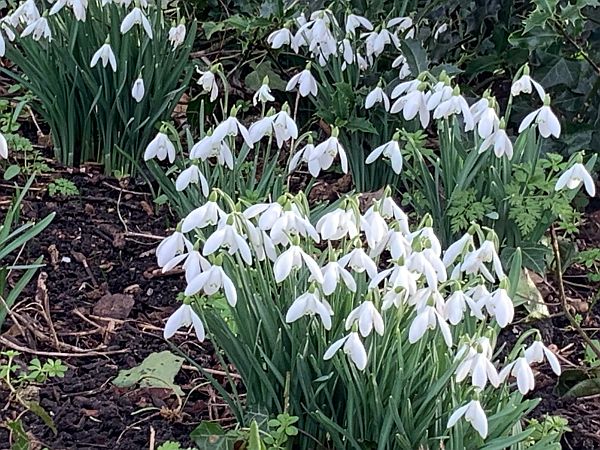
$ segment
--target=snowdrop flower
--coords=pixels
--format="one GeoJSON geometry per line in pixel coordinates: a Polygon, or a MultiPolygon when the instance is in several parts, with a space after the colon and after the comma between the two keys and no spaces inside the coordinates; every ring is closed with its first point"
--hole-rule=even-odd
{"type": "Polygon", "coordinates": [[[338,260],[339,264],[343,267],[347,266],[357,273],[361,273],[366,271],[371,279],[375,278],[377,274],[377,267],[374,261],[366,254],[362,248],[356,248],[338,260]]]}
{"type": "Polygon", "coordinates": [[[273,223],[270,233],[270,237],[276,245],[288,245],[290,242],[289,236],[298,234],[306,238],[306,237],[310,236],[315,242],[319,242],[319,237],[315,229],[307,218],[302,216],[297,210],[284,211],[277,220],[273,223]]]}
{"type": "Polygon", "coordinates": [[[500,378],[503,382],[507,378],[509,374],[516,378],[518,390],[524,395],[535,388],[535,381],[534,374],[526,358],[524,357],[520,357],[513,362],[504,367],[500,373],[500,378]]]}
{"type": "Polygon", "coordinates": [[[367,363],[367,356],[366,351],[357,332],[353,332],[348,335],[340,339],[332,344],[325,353],[323,357],[324,360],[328,360],[332,358],[336,352],[343,347],[343,350],[359,370],[365,370],[367,363]]]}
{"type": "Polygon", "coordinates": [[[413,79],[415,80],[406,81],[399,83],[392,91],[390,96],[393,100],[404,94],[412,92],[418,90],[422,89],[418,89],[424,84],[419,79],[413,79]]]}
{"type": "Polygon", "coordinates": [[[336,208],[336,209],[322,216],[317,222],[316,229],[323,239],[333,241],[341,239],[346,236],[351,239],[358,236],[360,223],[357,220],[356,215],[353,211],[336,208]]]}
{"type": "MultiPolygon", "coordinates": [[[[532,122],[537,127],[541,136],[547,138],[551,135],[557,138],[559,138],[561,131],[561,124],[549,105],[549,100],[547,100],[546,104],[538,109],[530,113],[524,118],[519,127],[518,132],[521,133],[532,125],[532,122]]],[[[549,99],[548,95],[546,99],[549,99]]]]}
{"type": "Polygon", "coordinates": [[[196,184],[200,183],[202,193],[204,197],[208,197],[209,193],[209,187],[208,183],[206,179],[200,170],[197,165],[193,164],[191,166],[184,170],[180,173],[176,180],[176,190],[180,192],[185,190],[190,184],[196,184]]]}
{"type": "MultiPolygon", "coordinates": [[[[409,17],[398,17],[392,19],[388,21],[387,26],[389,28],[396,26],[398,26],[398,30],[401,32],[405,31],[412,27],[413,27],[413,20],[409,17]]],[[[405,38],[410,39],[414,38],[415,33],[415,29],[413,28],[406,34],[405,38]]]]}
{"type": "Polygon", "coordinates": [[[267,37],[267,41],[273,49],[278,49],[285,45],[289,45],[292,40],[292,34],[287,28],[283,28],[273,32],[267,37]]]}
{"type": "Polygon", "coordinates": [[[452,347],[452,335],[449,327],[444,318],[437,309],[435,306],[425,305],[417,314],[410,327],[409,332],[409,342],[414,344],[420,340],[428,330],[433,330],[438,326],[448,347],[452,347]]]}
{"type": "Polygon", "coordinates": [[[249,133],[251,142],[255,143],[261,140],[265,135],[274,133],[277,141],[278,148],[282,147],[284,142],[290,139],[296,139],[298,136],[298,129],[296,124],[286,111],[283,110],[273,115],[265,117],[252,124],[249,129],[249,133]]]}
{"type": "Polygon", "coordinates": [[[0,57],[4,57],[5,55],[6,48],[6,44],[3,36],[1,28],[0,29],[0,57]]]}
{"type": "Polygon", "coordinates": [[[143,28],[149,39],[153,39],[153,33],[151,25],[149,21],[139,7],[135,7],[130,13],[126,15],[121,24],[120,28],[121,34],[125,34],[131,30],[134,25],[142,25],[143,28]]]}
{"type": "Polygon", "coordinates": [[[89,67],[95,67],[99,60],[102,60],[102,66],[105,67],[110,63],[113,72],[116,72],[117,68],[117,62],[115,56],[111,47],[109,43],[107,42],[99,48],[93,56],[89,67]]]}
{"type": "Polygon", "coordinates": [[[265,231],[253,226],[248,226],[248,238],[258,261],[263,261],[267,258],[274,263],[277,257],[275,246],[271,239],[265,231]]]}
{"type": "Polygon", "coordinates": [[[224,247],[228,248],[228,254],[233,255],[239,253],[246,264],[251,265],[252,261],[251,250],[245,238],[239,234],[239,233],[233,225],[226,224],[221,226],[207,238],[202,252],[203,256],[207,256],[217,251],[220,247],[224,247]]]}
{"type": "Polygon", "coordinates": [[[309,170],[313,176],[318,176],[318,173],[322,170],[327,170],[332,164],[335,157],[339,155],[342,171],[344,173],[348,173],[348,164],[346,152],[337,139],[337,129],[334,128],[332,135],[323,142],[317,145],[309,158],[308,164],[309,170]]]}
{"type": "Polygon", "coordinates": [[[557,357],[551,350],[549,350],[541,341],[537,340],[527,348],[524,353],[525,358],[528,364],[535,363],[539,363],[546,359],[550,365],[552,369],[557,376],[561,376],[561,367],[557,357]]]}
{"type": "Polygon", "coordinates": [[[35,41],[39,41],[43,37],[49,41],[52,39],[52,34],[47,21],[46,17],[41,17],[31,22],[24,30],[21,35],[22,38],[31,35],[35,41]]]}
{"type": "Polygon", "coordinates": [[[273,270],[276,282],[280,283],[288,277],[293,269],[298,269],[302,267],[303,263],[306,265],[310,272],[313,279],[322,284],[324,280],[320,267],[313,258],[302,250],[299,246],[293,245],[278,257],[273,266],[273,270]]]}
{"type": "Polygon", "coordinates": [[[200,318],[189,304],[182,304],[168,319],[164,329],[163,335],[165,339],[171,338],[179,328],[193,325],[197,337],[200,342],[204,341],[205,337],[205,330],[202,322],[200,318]]]}
{"type": "Polygon", "coordinates": [[[389,219],[393,218],[397,223],[400,227],[400,229],[403,233],[407,234],[410,232],[408,224],[408,216],[404,212],[396,203],[390,196],[386,195],[379,203],[379,208],[380,212],[384,218],[389,219]]]}
{"type": "Polygon", "coordinates": [[[219,165],[225,165],[232,171],[234,166],[233,155],[230,148],[224,140],[224,130],[220,129],[221,136],[215,136],[214,134],[205,136],[190,149],[190,159],[200,159],[204,161],[211,158],[216,158],[219,165]]]}
{"type": "Polygon", "coordinates": [[[226,213],[220,208],[216,202],[209,200],[203,205],[190,212],[182,222],[181,227],[182,232],[186,233],[196,228],[204,228],[212,225],[216,225],[220,218],[226,217],[226,213]]]}
{"type": "Polygon", "coordinates": [[[299,166],[300,162],[308,162],[310,158],[314,151],[315,147],[313,143],[312,144],[312,137],[309,141],[302,149],[298,150],[290,160],[288,171],[288,173],[291,173],[299,166]]]}
{"type": "Polygon", "coordinates": [[[364,337],[366,337],[372,332],[373,328],[381,336],[383,336],[384,330],[384,323],[382,317],[371,301],[366,301],[350,312],[345,322],[345,326],[346,330],[350,330],[354,322],[358,322],[360,334],[364,337]]]}
{"type": "Polygon", "coordinates": [[[86,21],[86,16],[87,0],[57,0],[54,4],[50,10],[49,15],[53,15],[57,13],[67,4],[72,7],[75,18],[80,21],[86,21]]]}
{"type": "Polygon", "coordinates": [[[349,272],[336,261],[331,261],[322,268],[323,280],[322,286],[324,295],[330,295],[336,290],[339,280],[341,279],[348,289],[352,292],[356,292],[357,286],[355,280],[349,272]]]}
{"type": "Polygon", "coordinates": [[[346,19],[345,30],[347,34],[354,35],[357,28],[361,27],[369,31],[373,30],[373,26],[371,22],[365,17],[352,14],[349,14],[346,19]]]}
{"type": "Polygon", "coordinates": [[[251,148],[253,147],[253,143],[250,137],[249,132],[246,127],[239,122],[236,117],[230,116],[225,120],[218,125],[213,132],[213,135],[216,139],[221,140],[228,136],[232,136],[234,137],[238,135],[238,132],[242,136],[247,146],[251,148]]]}
{"type": "Polygon", "coordinates": [[[483,390],[489,381],[492,386],[498,387],[501,381],[498,373],[495,367],[490,360],[491,356],[483,349],[476,351],[473,347],[469,347],[468,354],[465,358],[461,351],[457,352],[457,357],[464,358],[456,370],[456,381],[460,383],[470,374],[472,385],[478,389],[483,390]]]}
{"type": "Polygon", "coordinates": [[[468,249],[474,246],[473,237],[470,233],[465,233],[460,239],[450,245],[446,250],[443,257],[443,263],[447,268],[455,262],[459,255],[463,254],[467,249],[468,249]]]}
{"type": "Polygon", "coordinates": [[[168,38],[174,50],[179,46],[185,41],[186,33],[186,25],[182,23],[178,25],[171,27],[168,34],[168,38]]]}
{"type": "Polygon", "coordinates": [[[156,249],[157,262],[159,267],[163,267],[176,256],[185,252],[185,250],[192,251],[193,246],[189,240],[179,231],[175,231],[172,235],[163,239],[156,249]]]}
{"type": "Polygon", "coordinates": [[[452,325],[456,325],[461,322],[468,305],[472,315],[481,320],[485,319],[480,309],[470,297],[465,294],[461,289],[453,292],[447,300],[446,305],[446,313],[448,320],[452,325]]]}
{"type": "Polygon", "coordinates": [[[131,93],[133,98],[135,99],[137,103],[141,102],[145,94],[145,88],[143,79],[140,77],[138,78],[137,78],[133,85],[131,93]]]}
{"type": "Polygon", "coordinates": [[[35,21],[40,18],[40,14],[34,0],[25,0],[8,18],[8,23],[13,27],[17,27],[21,21],[22,22],[29,24],[35,21]]]}
{"type": "Polygon", "coordinates": [[[595,185],[594,181],[584,165],[580,163],[576,163],[570,168],[565,171],[558,179],[555,188],[556,191],[566,188],[571,189],[577,189],[581,184],[583,182],[585,189],[589,196],[594,197],[596,192],[595,189],[595,185]]]}
{"type": "Polygon", "coordinates": [[[403,160],[398,140],[392,139],[391,141],[378,147],[370,153],[367,157],[365,161],[366,164],[371,164],[382,155],[390,159],[393,169],[396,174],[400,174],[402,169],[403,164],[403,160]]]}
{"type": "Polygon", "coordinates": [[[486,309],[490,315],[494,317],[501,328],[505,327],[513,321],[514,315],[514,306],[512,301],[505,289],[500,288],[483,298],[482,301],[485,305],[486,309]]]}
{"type": "Polygon", "coordinates": [[[447,428],[451,428],[463,417],[469,423],[470,423],[483,439],[487,438],[488,430],[488,426],[487,417],[479,401],[477,400],[472,400],[467,404],[457,409],[450,417],[448,421],[447,428]]]}
{"type": "Polygon", "coordinates": [[[147,161],[155,157],[161,161],[165,160],[168,156],[170,163],[173,163],[175,159],[176,153],[175,147],[166,134],[159,132],[155,138],[149,143],[144,153],[144,160],[147,161]]]}
{"type": "Polygon", "coordinates": [[[427,106],[428,96],[429,95],[420,90],[412,90],[396,100],[389,111],[394,114],[402,111],[405,120],[412,120],[418,113],[421,125],[424,130],[428,126],[430,119],[429,110],[427,106]]]}
{"type": "Polygon", "coordinates": [[[326,330],[330,330],[332,325],[331,317],[334,313],[329,303],[325,299],[321,300],[317,289],[313,292],[307,292],[297,297],[289,309],[286,315],[286,323],[291,323],[306,315],[313,315],[318,314],[326,330]]]}
{"type": "Polygon", "coordinates": [[[230,306],[235,307],[237,300],[237,292],[231,279],[226,274],[221,267],[217,265],[214,265],[209,268],[192,279],[188,284],[184,292],[186,296],[191,296],[196,294],[202,290],[205,294],[209,296],[215,293],[222,288],[224,289],[226,299],[230,306]]]}
{"type": "Polygon", "coordinates": [[[182,262],[183,262],[182,268],[185,270],[185,274],[186,282],[189,283],[196,276],[202,272],[209,269],[211,266],[209,262],[196,250],[192,250],[186,253],[182,253],[174,257],[162,267],[162,273],[167,273],[182,262]]]}
{"type": "Polygon", "coordinates": [[[495,273],[499,278],[503,278],[504,274],[501,263],[493,242],[486,239],[482,244],[479,249],[474,250],[466,255],[461,266],[461,271],[470,274],[475,274],[481,272],[484,277],[490,282],[494,282],[495,279],[484,264],[487,263],[492,262],[495,273]]]}
{"type": "Polygon", "coordinates": [[[280,218],[284,211],[282,205],[276,202],[271,203],[258,203],[247,208],[243,213],[245,218],[250,219],[260,216],[258,221],[258,225],[261,230],[270,230],[278,219],[280,218]]]}
{"type": "Polygon", "coordinates": [[[219,91],[218,86],[216,82],[216,77],[214,73],[210,70],[206,71],[202,71],[197,68],[197,72],[200,76],[197,82],[197,84],[201,85],[204,92],[210,93],[210,101],[214,102],[218,96],[219,91]]]}
{"type": "Polygon", "coordinates": [[[355,60],[355,56],[351,41],[347,38],[344,38],[339,45],[339,51],[342,55],[344,62],[341,67],[342,71],[346,70],[347,65],[353,64],[355,60]]]}
{"type": "Polygon", "coordinates": [[[367,96],[365,102],[365,108],[369,109],[377,103],[383,103],[385,111],[390,111],[390,101],[388,96],[380,86],[376,86],[367,96]]]}
{"type": "Polygon", "coordinates": [[[434,119],[448,118],[452,115],[458,114],[462,114],[465,127],[465,131],[469,131],[473,129],[475,124],[468,104],[462,95],[458,94],[455,94],[447,100],[441,102],[435,109],[433,115],[434,119]]]}
{"type": "Polygon", "coordinates": [[[306,69],[295,75],[290,79],[286,86],[286,91],[290,91],[294,89],[298,84],[299,88],[299,92],[302,97],[306,97],[310,94],[316,96],[318,92],[318,88],[316,79],[313,76],[310,71],[310,64],[306,69]]]}
{"type": "Polygon", "coordinates": [[[0,158],[7,159],[8,157],[8,145],[7,141],[5,137],[1,132],[0,134],[0,158]]]}
{"type": "Polygon", "coordinates": [[[370,209],[361,219],[361,229],[364,231],[368,247],[373,251],[384,245],[389,235],[389,231],[388,224],[378,211],[374,209],[370,209]]]}
{"type": "Polygon", "coordinates": [[[436,29],[433,35],[434,40],[438,40],[440,35],[446,32],[448,28],[448,24],[447,23],[443,23],[436,29]]]}
{"type": "Polygon", "coordinates": [[[479,148],[479,152],[480,154],[492,147],[495,155],[499,158],[505,155],[509,160],[512,159],[513,153],[513,146],[511,141],[503,127],[499,127],[488,136],[483,141],[479,148]]]}
{"type": "Polygon", "coordinates": [[[253,96],[253,105],[256,106],[260,100],[261,104],[265,104],[268,102],[273,102],[275,99],[271,93],[270,87],[265,81],[269,82],[266,79],[261,86],[253,96]]]}
{"type": "Polygon", "coordinates": [[[529,76],[529,70],[526,68],[523,75],[516,81],[512,84],[511,89],[511,95],[517,96],[523,93],[532,94],[532,85],[537,92],[541,100],[545,99],[546,94],[542,86],[534,80],[529,76]]]}
{"type": "Polygon", "coordinates": [[[488,138],[494,131],[498,129],[500,122],[495,110],[493,107],[486,107],[478,111],[472,107],[470,109],[474,120],[477,124],[477,131],[479,135],[482,139],[488,138]]]}
{"type": "Polygon", "coordinates": [[[427,104],[428,110],[434,110],[442,103],[446,101],[451,99],[454,93],[453,89],[448,83],[445,79],[444,81],[440,81],[433,86],[431,94],[428,99],[427,104]]]}
{"type": "Polygon", "coordinates": [[[397,48],[399,47],[399,43],[398,39],[396,35],[389,32],[387,29],[383,28],[378,32],[374,31],[363,35],[363,37],[366,37],[365,41],[366,47],[366,54],[368,59],[379,56],[384,50],[386,45],[392,44],[397,48]]]}

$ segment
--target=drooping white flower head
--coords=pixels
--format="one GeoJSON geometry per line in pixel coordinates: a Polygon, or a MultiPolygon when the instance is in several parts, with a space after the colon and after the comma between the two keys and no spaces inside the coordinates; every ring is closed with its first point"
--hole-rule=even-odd
{"type": "Polygon", "coordinates": [[[267,41],[271,46],[271,48],[276,49],[280,48],[284,45],[289,45],[292,40],[292,33],[287,28],[283,28],[273,32],[268,36],[267,41]]]}
{"type": "Polygon", "coordinates": [[[139,7],[135,7],[131,12],[126,15],[121,24],[120,30],[121,34],[125,34],[131,30],[134,25],[141,25],[143,28],[149,39],[153,39],[153,33],[151,25],[149,21],[139,7]]]}
{"type": "Polygon", "coordinates": [[[325,299],[321,300],[318,289],[313,292],[309,291],[297,297],[289,309],[286,315],[286,323],[291,323],[306,315],[319,315],[325,329],[330,331],[332,324],[331,317],[334,313],[329,303],[325,299]]]}
{"type": "Polygon", "coordinates": [[[389,98],[383,89],[379,86],[377,86],[368,94],[365,100],[365,108],[369,109],[378,103],[383,103],[384,109],[389,112],[390,108],[390,102],[389,98]]]}
{"type": "Polygon", "coordinates": [[[40,17],[33,21],[25,28],[21,34],[21,38],[31,35],[35,41],[39,41],[42,37],[50,41],[52,40],[52,35],[47,19],[44,17],[40,17]]]}
{"type": "Polygon", "coordinates": [[[205,241],[202,254],[203,256],[207,256],[216,252],[219,248],[224,247],[228,249],[228,254],[233,255],[239,253],[246,264],[251,265],[252,263],[252,256],[250,248],[246,240],[246,238],[239,233],[235,226],[227,224],[225,224],[218,227],[205,241]]]}
{"type": "Polygon", "coordinates": [[[572,167],[568,169],[559,177],[555,186],[556,191],[566,188],[571,189],[576,189],[583,183],[586,191],[590,197],[594,197],[596,192],[594,180],[584,165],[580,163],[576,163],[572,167]]]}
{"type": "Polygon", "coordinates": [[[166,134],[159,132],[155,138],[149,143],[144,153],[144,160],[147,161],[155,157],[161,161],[165,160],[168,157],[170,163],[174,162],[176,154],[175,146],[174,145],[166,134]]]}
{"type": "Polygon", "coordinates": [[[187,250],[188,252],[193,250],[193,246],[191,243],[181,232],[175,231],[173,234],[163,239],[156,249],[157,262],[159,267],[163,267],[176,257],[178,255],[183,253],[187,250]]]}
{"type": "Polygon", "coordinates": [[[331,167],[336,156],[339,155],[341,167],[343,173],[348,173],[348,162],[345,150],[337,138],[337,134],[333,134],[329,138],[316,146],[309,158],[308,164],[309,170],[313,176],[318,176],[321,170],[326,170],[331,167]]]}
{"type": "Polygon", "coordinates": [[[366,337],[372,332],[373,328],[382,337],[384,333],[384,324],[382,316],[371,301],[366,301],[350,312],[346,319],[345,324],[346,330],[350,330],[355,322],[358,322],[360,334],[364,337],[366,337]]]}
{"type": "Polygon", "coordinates": [[[171,27],[169,31],[168,36],[170,42],[173,47],[174,51],[178,46],[182,45],[185,40],[186,34],[186,25],[182,23],[178,25],[171,27]]]}
{"type": "Polygon", "coordinates": [[[209,200],[203,205],[190,212],[182,222],[181,227],[182,232],[186,233],[196,228],[200,228],[201,229],[218,223],[219,219],[226,216],[226,214],[219,206],[216,202],[209,200]]]}
{"type": "Polygon", "coordinates": [[[1,132],[0,134],[0,158],[7,159],[8,157],[8,145],[7,141],[5,137],[1,132]]]}
{"type": "Polygon", "coordinates": [[[238,121],[236,117],[230,116],[225,120],[218,125],[213,132],[213,136],[218,140],[222,140],[226,137],[230,136],[234,137],[240,134],[248,147],[253,148],[253,142],[250,136],[249,132],[245,126],[238,121]]]}
{"type": "Polygon", "coordinates": [[[445,33],[448,29],[448,25],[447,23],[443,23],[436,28],[433,35],[434,40],[438,40],[441,34],[445,33]]]}
{"type": "Polygon", "coordinates": [[[194,311],[192,307],[188,304],[182,304],[169,318],[165,326],[163,334],[165,339],[171,338],[179,328],[193,325],[196,336],[201,343],[205,338],[205,331],[203,323],[199,316],[194,311]]]}
{"type": "Polygon", "coordinates": [[[269,85],[264,82],[254,95],[253,98],[253,105],[256,106],[260,102],[265,105],[267,102],[273,102],[275,99],[271,93],[269,85]]]}
{"type": "Polygon", "coordinates": [[[360,222],[357,219],[355,212],[351,210],[345,210],[341,208],[336,208],[336,209],[324,215],[317,221],[316,228],[317,231],[321,236],[323,240],[340,240],[346,236],[351,239],[355,238],[359,233],[360,222]]]}
{"type": "Polygon", "coordinates": [[[343,348],[344,352],[360,371],[366,368],[368,357],[364,347],[357,332],[351,332],[350,334],[338,340],[331,345],[325,353],[323,357],[324,360],[328,360],[332,358],[337,351],[343,348]]]}
{"type": "Polygon", "coordinates": [[[499,158],[506,156],[509,160],[512,159],[513,153],[513,145],[504,128],[498,128],[493,132],[486,138],[484,140],[480,146],[478,151],[480,154],[484,152],[490,148],[493,148],[494,154],[499,158]]]}
{"type": "Polygon", "coordinates": [[[176,185],[176,190],[180,192],[185,190],[190,184],[200,184],[201,190],[204,197],[208,197],[209,193],[209,186],[207,181],[205,177],[202,173],[197,165],[193,164],[191,165],[180,173],[176,180],[175,187],[176,185]]]}
{"type": "Polygon", "coordinates": [[[322,284],[324,280],[323,275],[319,266],[316,261],[301,248],[295,245],[292,245],[278,257],[273,266],[273,270],[276,282],[279,283],[285,280],[289,276],[293,269],[300,269],[304,263],[308,269],[312,276],[317,282],[322,284]]]}
{"type": "Polygon", "coordinates": [[[291,91],[298,86],[299,92],[302,97],[306,97],[310,94],[316,96],[318,92],[318,85],[316,80],[311,73],[309,68],[307,68],[295,75],[290,79],[286,86],[286,91],[291,91]]]}
{"type": "Polygon", "coordinates": [[[296,123],[289,115],[287,111],[283,110],[273,115],[265,117],[252,124],[249,129],[249,133],[251,142],[255,143],[261,140],[266,135],[270,135],[274,132],[276,139],[278,148],[282,147],[283,143],[291,139],[297,139],[298,135],[298,129],[296,123]]]}
{"type": "Polygon", "coordinates": [[[110,63],[113,72],[116,72],[117,68],[117,63],[116,58],[112,49],[109,43],[107,42],[100,47],[95,53],[92,58],[90,65],[90,67],[95,67],[100,59],[102,62],[102,66],[105,67],[110,63]]]}
{"type": "Polygon", "coordinates": [[[556,138],[559,138],[561,133],[561,126],[558,119],[548,104],[545,105],[525,116],[519,127],[518,132],[521,133],[532,125],[538,129],[541,136],[547,138],[552,135],[556,138]]]}
{"type": "Polygon", "coordinates": [[[501,380],[504,381],[510,375],[514,376],[517,381],[517,386],[522,395],[526,395],[527,393],[535,388],[535,378],[532,370],[526,358],[524,357],[520,357],[510,363],[502,369],[499,375],[501,380]]]}
{"type": "Polygon", "coordinates": [[[452,346],[452,336],[450,328],[445,319],[435,306],[431,306],[426,304],[417,314],[409,329],[409,342],[413,344],[420,340],[428,330],[433,330],[438,326],[448,348],[452,346]]]}
{"type": "Polygon", "coordinates": [[[455,372],[456,381],[460,383],[469,375],[471,375],[471,382],[473,386],[479,390],[483,390],[489,381],[494,387],[498,387],[501,381],[498,373],[495,367],[490,360],[492,356],[492,353],[488,338],[481,338],[473,345],[466,344],[457,351],[456,360],[462,360],[455,372]],[[481,339],[487,340],[487,345],[481,345],[481,339]]]}
{"type": "Polygon", "coordinates": [[[197,82],[202,88],[204,92],[210,93],[210,101],[214,102],[218,96],[219,90],[218,86],[216,82],[216,77],[214,73],[210,70],[206,71],[202,71],[197,68],[197,72],[200,76],[197,82]]]}
{"type": "Polygon", "coordinates": [[[57,0],[54,4],[50,10],[49,15],[53,15],[57,13],[66,5],[68,5],[72,7],[75,18],[79,21],[85,21],[86,19],[87,0],[57,0]]]}
{"type": "MultiPolygon", "coordinates": [[[[395,114],[401,111],[405,120],[411,120],[418,115],[422,128],[426,129],[430,121],[430,113],[427,104],[429,94],[417,89],[411,89],[406,91],[406,93],[397,99],[391,107],[390,112],[395,114]]],[[[402,82],[394,91],[398,93],[397,88],[404,85],[402,82]]]]}
{"type": "Polygon", "coordinates": [[[232,281],[223,270],[221,266],[213,265],[212,266],[196,276],[189,282],[185,290],[185,295],[190,296],[194,295],[201,291],[202,291],[208,296],[212,295],[223,288],[227,302],[230,306],[235,307],[237,300],[237,291],[232,281]]]}
{"type": "Polygon", "coordinates": [[[501,328],[505,327],[513,321],[514,315],[514,306],[512,301],[505,289],[500,288],[492,293],[482,298],[481,301],[485,306],[489,314],[494,317],[501,328]]]}
{"type": "Polygon", "coordinates": [[[377,276],[377,267],[375,263],[365,252],[362,248],[356,248],[338,260],[339,264],[343,267],[347,266],[355,272],[359,273],[366,272],[371,280],[377,276]]]}
{"type": "Polygon", "coordinates": [[[331,261],[323,267],[322,266],[323,280],[322,286],[324,295],[331,295],[336,289],[340,279],[341,279],[347,288],[352,292],[356,292],[357,287],[356,282],[348,270],[343,267],[336,261],[331,261]]]}
{"type": "MultiPolygon", "coordinates": [[[[542,86],[537,82],[530,77],[528,73],[525,73],[511,85],[511,95],[517,96],[523,93],[532,94],[532,86],[536,90],[541,100],[544,100],[546,94],[542,86]]],[[[528,72],[528,70],[524,71],[528,72]]]]}
{"type": "Polygon", "coordinates": [[[366,18],[362,16],[351,14],[349,14],[346,19],[345,30],[347,34],[354,35],[357,28],[361,27],[369,31],[373,30],[373,26],[371,22],[366,18]]]}
{"type": "Polygon", "coordinates": [[[457,409],[450,417],[448,421],[447,428],[453,427],[462,417],[469,423],[470,423],[483,439],[487,438],[488,430],[488,426],[487,417],[479,401],[477,400],[471,400],[469,403],[457,409]]]}
{"type": "Polygon", "coordinates": [[[132,96],[138,103],[141,102],[145,94],[145,91],[144,80],[140,77],[135,80],[135,81],[132,87],[132,91],[131,92],[132,96]]]}
{"type": "Polygon", "coordinates": [[[234,167],[234,163],[233,154],[227,142],[224,140],[225,136],[224,129],[220,129],[220,137],[214,134],[205,136],[190,149],[190,159],[200,159],[204,161],[211,158],[216,158],[218,164],[222,166],[226,166],[232,171],[234,167]]]}
{"type": "Polygon", "coordinates": [[[504,278],[504,272],[502,268],[501,262],[493,242],[486,239],[481,245],[479,249],[469,252],[463,260],[460,270],[468,274],[474,274],[481,273],[488,281],[493,282],[496,280],[485,265],[487,263],[491,262],[497,276],[500,278],[504,278]]]}
{"type": "Polygon", "coordinates": [[[526,361],[530,364],[535,363],[539,363],[543,362],[544,358],[547,360],[555,374],[560,377],[561,373],[561,367],[557,357],[554,353],[543,344],[540,340],[536,340],[525,350],[524,354],[526,361]]]}
{"type": "Polygon", "coordinates": [[[392,138],[392,140],[378,147],[371,152],[367,157],[365,161],[366,164],[371,164],[376,160],[382,155],[387,158],[391,161],[393,171],[397,174],[401,173],[403,165],[403,160],[398,140],[392,138]]]}
{"type": "Polygon", "coordinates": [[[435,109],[433,115],[433,119],[448,118],[452,115],[462,114],[463,121],[465,126],[465,131],[473,130],[475,124],[468,104],[462,95],[456,94],[451,96],[448,100],[442,101],[435,109]]]}

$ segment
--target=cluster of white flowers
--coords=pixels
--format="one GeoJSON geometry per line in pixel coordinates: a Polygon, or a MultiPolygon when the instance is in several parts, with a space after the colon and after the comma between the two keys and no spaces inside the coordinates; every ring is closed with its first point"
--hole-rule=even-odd
{"type": "MultiPolygon", "coordinates": [[[[14,42],[18,34],[22,39],[29,36],[36,41],[46,39],[49,43],[52,39],[52,21],[51,17],[59,13],[66,6],[70,8],[76,20],[85,22],[87,20],[88,0],[58,0],[53,4],[48,13],[41,14],[34,0],[27,0],[22,3],[10,14],[0,20],[0,57],[4,56],[6,49],[6,43],[3,35],[4,33],[10,42],[14,42]]],[[[140,26],[149,39],[153,39],[154,35],[152,27],[146,11],[150,7],[147,1],[143,0],[126,14],[121,22],[120,29],[121,34],[126,34],[136,26],[140,26]]],[[[90,67],[94,67],[100,62],[105,69],[109,64],[113,72],[117,72],[117,59],[111,46],[109,35],[104,44],[91,56],[90,67]]],[[[183,22],[177,25],[173,25],[168,32],[169,40],[174,50],[184,42],[186,34],[185,24],[183,22]]],[[[132,83],[131,94],[138,104],[142,100],[145,94],[144,80],[141,75],[132,83]]],[[[90,0],[97,3],[98,8],[104,8],[111,4],[127,9],[131,6],[132,0],[90,0]]]]}
{"type": "Polygon", "coordinates": [[[208,201],[185,217],[175,232],[161,243],[156,251],[158,263],[165,272],[182,264],[187,282],[185,303],[169,318],[165,328],[165,337],[169,338],[182,326],[192,325],[201,341],[205,336],[203,321],[190,305],[222,291],[232,308],[239,301],[236,286],[237,272],[259,263],[270,270],[282,293],[299,292],[290,300],[285,319],[287,323],[294,323],[307,316],[319,321],[325,330],[331,330],[336,310],[328,298],[346,291],[359,301],[342,323],[346,333],[335,340],[321,357],[328,361],[341,349],[358,370],[366,370],[370,356],[364,340],[374,332],[382,337],[386,332],[386,311],[411,317],[407,337],[411,344],[438,330],[433,339],[441,337],[458,362],[455,377],[458,384],[470,377],[474,399],[456,411],[449,420],[448,427],[464,416],[485,439],[487,432],[487,420],[478,398],[488,383],[496,388],[510,376],[516,378],[518,389],[524,394],[535,387],[531,365],[547,358],[555,372],[560,373],[560,366],[555,356],[539,340],[522,350],[522,355],[499,370],[492,360],[493,346],[487,334],[464,335],[463,322],[495,323],[502,328],[510,325],[514,316],[514,307],[507,290],[508,281],[499,259],[493,233],[475,226],[444,252],[432,228],[427,224],[413,231],[409,228],[407,216],[387,194],[361,214],[357,197],[345,198],[336,209],[326,214],[313,226],[308,217],[301,196],[282,196],[277,202],[256,204],[240,211],[222,191],[213,191],[208,201]],[[223,266],[226,258],[233,258],[233,266],[223,266]],[[290,281],[295,289],[284,289],[290,281]],[[185,236],[194,236],[195,242],[185,236]]]}

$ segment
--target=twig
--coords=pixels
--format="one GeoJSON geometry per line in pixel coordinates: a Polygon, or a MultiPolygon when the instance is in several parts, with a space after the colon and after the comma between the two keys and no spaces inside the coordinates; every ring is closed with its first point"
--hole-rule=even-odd
{"type": "Polygon", "coordinates": [[[571,325],[578,333],[600,360],[600,348],[597,347],[595,343],[579,325],[571,313],[568,307],[567,298],[565,292],[562,274],[562,266],[558,241],[554,225],[551,228],[551,235],[552,245],[555,261],[556,277],[557,277],[559,292],[559,296],[564,313],[571,325]]]}
{"type": "Polygon", "coordinates": [[[0,335],[0,342],[8,347],[20,352],[38,355],[42,356],[59,357],[65,358],[70,357],[82,357],[101,356],[105,356],[113,354],[118,354],[130,352],[130,349],[111,350],[102,352],[98,351],[88,351],[84,353],[53,352],[39,351],[18,345],[0,335]]]}
{"type": "Polygon", "coordinates": [[[113,185],[103,180],[102,184],[112,189],[131,194],[136,195],[145,196],[149,195],[147,193],[134,191],[129,190],[119,187],[113,185]]]}

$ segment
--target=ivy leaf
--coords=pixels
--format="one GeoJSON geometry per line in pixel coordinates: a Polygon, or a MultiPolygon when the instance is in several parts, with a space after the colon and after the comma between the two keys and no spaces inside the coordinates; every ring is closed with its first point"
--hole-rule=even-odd
{"type": "Polygon", "coordinates": [[[577,84],[578,74],[572,71],[567,62],[564,58],[560,58],[550,69],[540,81],[540,83],[547,89],[560,85],[565,85],[569,87],[573,87],[577,84]]]}
{"type": "Polygon", "coordinates": [[[139,383],[140,387],[161,388],[172,389],[177,395],[185,395],[180,387],[175,384],[174,380],[183,363],[183,358],[179,357],[168,351],[156,353],[152,353],[139,365],[127,370],[121,370],[118,375],[112,382],[116,387],[130,387],[139,383]]]}
{"type": "Polygon", "coordinates": [[[411,71],[415,76],[427,70],[429,65],[427,54],[421,42],[414,39],[401,40],[401,51],[406,58],[411,71]]]}

